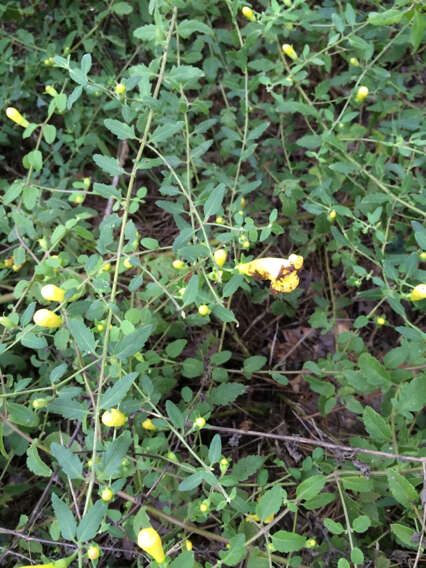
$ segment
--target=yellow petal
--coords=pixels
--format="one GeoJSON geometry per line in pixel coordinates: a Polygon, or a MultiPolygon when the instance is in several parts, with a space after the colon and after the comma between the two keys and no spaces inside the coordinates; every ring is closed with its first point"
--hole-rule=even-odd
{"type": "Polygon", "coordinates": [[[164,562],[166,558],[163,549],[160,536],[152,527],[151,527],[140,530],[138,536],[138,546],[143,550],[153,557],[156,562],[160,563],[164,562]]]}

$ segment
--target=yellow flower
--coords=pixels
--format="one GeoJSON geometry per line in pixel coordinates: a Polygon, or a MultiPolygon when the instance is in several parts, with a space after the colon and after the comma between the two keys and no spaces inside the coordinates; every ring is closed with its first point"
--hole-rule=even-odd
{"type": "Polygon", "coordinates": [[[356,98],[355,96],[357,102],[361,102],[367,97],[369,93],[369,89],[365,86],[360,86],[356,94],[356,98]]]}
{"type": "Polygon", "coordinates": [[[106,488],[102,490],[101,494],[101,498],[104,502],[108,502],[111,501],[114,495],[112,490],[110,488],[106,488]]]}
{"type": "Polygon", "coordinates": [[[150,418],[147,418],[146,420],[142,422],[142,427],[147,430],[152,431],[156,430],[156,426],[155,426],[150,418]]]}
{"type": "Polygon", "coordinates": [[[12,107],[8,107],[5,112],[8,118],[19,125],[25,128],[29,125],[29,123],[20,113],[16,108],[12,107]]]}
{"type": "Polygon", "coordinates": [[[224,220],[223,217],[220,216],[216,218],[216,223],[219,224],[223,224],[224,220]]]}
{"type": "Polygon", "coordinates": [[[226,261],[227,257],[227,253],[225,249],[218,249],[214,254],[214,259],[216,263],[219,267],[223,267],[226,261]]]}
{"type": "Polygon", "coordinates": [[[254,22],[256,19],[253,11],[250,7],[246,6],[244,6],[241,11],[244,17],[249,20],[254,22]]]}
{"type": "Polygon", "coordinates": [[[173,268],[177,269],[178,270],[183,269],[185,266],[183,261],[179,259],[175,259],[172,264],[173,268]]]}
{"type": "Polygon", "coordinates": [[[65,290],[53,284],[49,284],[42,287],[41,292],[42,297],[46,300],[50,301],[63,302],[65,295],[65,290]]]}
{"type": "Polygon", "coordinates": [[[200,429],[202,428],[206,425],[206,421],[204,417],[199,417],[195,420],[194,424],[200,429]]]}
{"type": "Polygon", "coordinates": [[[117,95],[121,95],[125,93],[126,91],[125,85],[124,84],[120,82],[121,83],[117,83],[114,89],[117,95]]]}
{"type": "Polygon", "coordinates": [[[417,301],[422,300],[426,298],[426,284],[418,284],[412,291],[410,295],[410,300],[415,301],[417,301]]]}
{"type": "Polygon", "coordinates": [[[376,322],[377,325],[381,326],[385,325],[386,321],[386,319],[385,318],[381,316],[382,317],[377,317],[376,322]]]}
{"type": "Polygon", "coordinates": [[[97,545],[93,545],[89,547],[87,551],[87,555],[90,560],[96,560],[100,555],[100,550],[98,546],[97,545]]]}
{"type": "Polygon", "coordinates": [[[199,306],[198,311],[200,315],[205,316],[209,315],[211,311],[209,307],[207,305],[203,304],[199,306]]]}
{"type": "Polygon", "coordinates": [[[60,326],[63,322],[62,318],[60,317],[50,310],[46,309],[40,309],[35,312],[33,316],[33,320],[35,324],[42,327],[55,328],[60,326]]]}
{"type": "Polygon", "coordinates": [[[119,409],[113,408],[108,411],[105,411],[102,416],[102,422],[105,426],[110,427],[120,427],[124,425],[127,421],[127,417],[119,409]]]}
{"type": "Polygon", "coordinates": [[[202,503],[201,503],[199,508],[202,513],[206,513],[208,511],[209,507],[210,506],[206,503],[204,502],[202,503]]]}
{"type": "Polygon", "coordinates": [[[110,262],[108,262],[102,266],[101,269],[103,271],[107,272],[111,270],[111,266],[112,267],[110,262]]]}
{"type": "Polygon", "coordinates": [[[313,538],[309,538],[305,543],[304,547],[310,549],[314,548],[317,544],[316,540],[313,538]]]}
{"type": "Polygon", "coordinates": [[[20,568],[55,568],[55,564],[51,562],[46,564],[30,565],[23,566],[20,568]]]}
{"type": "Polygon", "coordinates": [[[151,527],[149,527],[140,530],[138,534],[138,546],[148,554],[153,557],[156,562],[161,563],[165,561],[166,557],[163,550],[161,539],[157,531],[151,527]]]}
{"type": "Polygon", "coordinates": [[[188,539],[186,539],[185,542],[185,547],[187,551],[191,551],[193,547],[192,542],[188,539]]]}
{"type": "Polygon", "coordinates": [[[298,59],[297,58],[297,55],[292,45],[288,44],[283,44],[282,47],[282,51],[289,57],[294,60],[298,59]]]}
{"type": "Polygon", "coordinates": [[[298,255],[292,254],[288,259],[271,257],[256,259],[247,263],[238,265],[237,268],[240,273],[252,277],[263,280],[271,280],[270,290],[274,293],[289,293],[296,289],[299,283],[298,271],[303,267],[303,257],[298,255]]]}
{"type": "Polygon", "coordinates": [[[354,67],[359,67],[360,65],[360,64],[357,58],[353,57],[351,57],[349,61],[351,65],[356,66],[354,67]]]}

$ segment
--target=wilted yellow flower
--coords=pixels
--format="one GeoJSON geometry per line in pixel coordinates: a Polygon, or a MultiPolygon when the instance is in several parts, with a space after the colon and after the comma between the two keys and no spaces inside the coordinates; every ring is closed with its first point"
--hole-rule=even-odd
{"type": "Polygon", "coordinates": [[[8,107],[5,112],[8,118],[19,125],[25,128],[29,125],[29,123],[20,113],[16,108],[12,107],[8,107]]]}
{"type": "Polygon", "coordinates": [[[46,309],[40,309],[35,312],[33,316],[33,320],[35,324],[42,327],[55,328],[60,326],[63,322],[62,318],[50,310],[46,309]]]}
{"type": "Polygon", "coordinates": [[[418,301],[422,300],[426,298],[426,284],[418,284],[412,291],[410,295],[410,300],[414,301],[418,301]]]}
{"type": "Polygon", "coordinates": [[[357,102],[361,102],[367,97],[369,93],[369,89],[365,86],[360,86],[356,94],[356,98],[355,96],[357,102]]]}
{"type": "Polygon", "coordinates": [[[282,47],[282,51],[289,57],[294,60],[298,59],[297,58],[297,55],[292,45],[288,44],[283,44],[282,47]]]}
{"type": "Polygon", "coordinates": [[[238,265],[237,268],[240,273],[252,277],[263,280],[271,280],[270,290],[274,293],[289,293],[296,289],[299,283],[298,271],[303,267],[303,256],[292,254],[288,259],[271,257],[256,259],[247,263],[238,265]]]}
{"type": "Polygon", "coordinates": [[[142,422],[142,427],[147,430],[153,431],[156,430],[156,426],[155,426],[150,418],[147,418],[146,420],[142,422]]]}
{"type": "Polygon", "coordinates": [[[65,295],[65,290],[57,286],[52,284],[44,285],[41,290],[41,294],[43,298],[49,301],[63,302],[65,295]]]}
{"type": "Polygon", "coordinates": [[[126,423],[127,419],[126,415],[122,413],[119,409],[113,408],[108,411],[105,411],[102,416],[102,422],[105,426],[110,427],[121,427],[126,423]]]}
{"type": "Polygon", "coordinates": [[[245,18],[251,21],[256,21],[256,19],[253,11],[250,7],[246,6],[244,6],[241,11],[245,18]]]}
{"type": "Polygon", "coordinates": [[[156,562],[161,563],[165,561],[166,557],[163,550],[161,539],[157,531],[151,527],[149,527],[140,530],[138,534],[138,546],[148,554],[153,557],[156,562]]]}

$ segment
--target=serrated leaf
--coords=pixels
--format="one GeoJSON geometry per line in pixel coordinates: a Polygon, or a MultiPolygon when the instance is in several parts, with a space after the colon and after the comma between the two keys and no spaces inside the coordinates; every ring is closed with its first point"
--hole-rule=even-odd
{"type": "Polygon", "coordinates": [[[210,403],[216,405],[225,405],[229,404],[234,401],[246,391],[246,387],[239,383],[224,383],[212,389],[208,398],[210,403]]]}
{"type": "Polygon", "coordinates": [[[179,484],[178,489],[180,491],[190,491],[194,489],[200,485],[204,480],[204,471],[199,471],[192,474],[186,478],[179,484]]]}
{"type": "Polygon", "coordinates": [[[298,500],[307,500],[311,499],[317,495],[321,492],[325,485],[327,480],[326,476],[322,475],[313,475],[300,483],[296,489],[296,496],[298,500]]]}
{"type": "Polygon", "coordinates": [[[115,347],[114,352],[118,359],[122,360],[122,361],[134,355],[141,350],[150,336],[152,331],[153,327],[152,325],[146,325],[124,337],[115,347]]]}
{"type": "Polygon", "coordinates": [[[232,472],[232,476],[236,478],[239,481],[244,481],[256,472],[263,464],[264,459],[260,456],[252,455],[243,458],[233,465],[232,472]]]}
{"type": "Polygon", "coordinates": [[[101,469],[106,476],[113,476],[118,473],[123,460],[127,453],[131,443],[131,435],[129,431],[126,431],[107,446],[102,458],[101,469]]]}
{"type": "Polygon", "coordinates": [[[173,358],[173,359],[180,355],[182,351],[185,347],[187,343],[187,339],[178,339],[166,345],[166,353],[167,357],[173,358]]]}
{"type": "Polygon", "coordinates": [[[222,451],[222,445],[221,438],[219,434],[215,434],[210,444],[209,450],[208,453],[208,459],[210,464],[212,465],[216,463],[220,460],[222,451]]]}
{"type": "Polygon", "coordinates": [[[38,476],[45,477],[49,477],[52,475],[52,471],[41,459],[38,452],[37,446],[33,443],[27,450],[27,455],[26,464],[29,470],[38,476]]]}
{"type": "Polygon", "coordinates": [[[394,469],[390,469],[385,473],[387,474],[388,486],[391,493],[395,500],[405,507],[411,509],[413,504],[416,504],[419,500],[419,495],[414,487],[407,479],[394,469]]]}
{"type": "Polygon", "coordinates": [[[221,305],[218,304],[214,306],[212,311],[215,316],[222,321],[227,323],[231,322],[235,322],[237,321],[233,312],[233,311],[221,305]]]}
{"type": "Polygon", "coordinates": [[[39,420],[37,415],[33,411],[22,404],[15,403],[7,400],[7,410],[8,418],[12,423],[27,427],[34,427],[38,425],[39,420]]]}
{"type": "Polygon", "coordinates": [[[104,122],[105,127],[113,133],[117,138],[121,140],[132,139],[136,138],[135,130],[133,125],[130,126],[123,122],[113,119],[105,119],[104,122]]]}
{"type": "Polygon", "coordinates": [[[256,506],[256,513],[261,521],[265,521],[269,517],[276,514],[280,509],[282,505],[284,497],[287,495],[280,486],[276,486],[271,489],[266,491],[262,496],[256,506]]]}
{"type": "Polygon", "coordinates": [[[84,543],[92,539],[96,536],[102,520],[107,510],[107,505],[100,500],[95,503],[95,504],[84,516],[78,526],[77,531],[77,538],[79,542],[84,543]]]}
{"type": "Polygon", "coordinates": [[[20,341],[23,346],[33,349],[43,349],[47,347],[47,342],[45,336],[37,336],[30,332],[22,336],[20,341]]]}
{"type": "Polygon", "coordinates": [[[71,450],[54,442],[50,447],[52,452],[54,456],[65,473],[70,479],[83,479],[82,471],[83,467],[82,463],[78,457],[71,452],[71,450]]]}
{"type": "Polygon", "coordinates": [[[224,197],[225,193],[225,184],[220,184],[213,188],[208,197],[204,205],[204,217],[207,218],[213,215],[215,215],[220,211],[224,197]]]}
{"type": "Polygon", "coordinates": [[[229,546],[227,550],[220,550],[219,555],[223,563],[227,566],[236,566],[246,557],[247,551],[245,544],[245,536],[242,534],[237,534],[231,538],[229,542],[229,546]]]}
{"type": "Polygon", "coordinates": [[[368,23],[372,25],[379,26],[391,25],[394,24],[399,23],[404,14],[403,10],[390,9],[382,12],[369,12],[368,17],[368,23]]]}
{"type": "Polygon", "coordinates": [[[71,334],[76,342],[78,347],[83,354],[94,354],[96,350],[96,343],[93,332],[88,328],[82,320],[76,318],[74,319],[70,319],[68,327],[71,334]]]}
{"type": "Polygon", "coordinates": [[[285,530],[280,530],[272,535],[272,543],[275,549],[279,551],[279,552],[288,553],[296,552],[302,549],[305,545],[306,539],[303,535],[299,535],[285,530]]]}
{"type": "Polygon", "coordinates": [[[97,166],[103,170],[103,171],[112,176],[126,174],[125,170],[119,165],[118,159],[101,155],[102,154],[94,154],[93,158],[97,166]]]}
{"type": "Polygon", "coordinates": [[[367,406],[364,410],[363,415],[363,422],[365,427],[367,431],[373,439],[381,441],[392,440],[392,431],[389,425],[384,418],[380,415],[371,407],[367,406]]]}
{"type": "Polygon", "coordinates": [[[67,505],[53,492],[51,497],[53,509],[57,520],[59,524],[62,536],[66,540],[73,541],[75,536],[76,526],[76,521],[71,511],[67,505]]]}
{"type": "Polygon", "coordinates": [[[183,429],[185,420],[183,415],[179,408],[171,401],[167,400],[165,405],[167,414],[170,420],[175,427],[179,429],[183,429]]]}
{"type": "Polygon", "coordinates": [[[151,142],[154,144],[159,144],[164,142],[174,136],[180,131],[181,131],[184,125],[184,121],[178,121],[176,122],[169,122],[163,125],[158,126],[154,131],[151,136],[151,142]]]}
{"type": "Polygon", "coordinates": [[[117,381],[103,393],[101,397],[100,408],[106,410],[116,407],[122,400],[124,398],[134,382],[138,375],[138,373],[134,372],[125,376],[117,381]]]}

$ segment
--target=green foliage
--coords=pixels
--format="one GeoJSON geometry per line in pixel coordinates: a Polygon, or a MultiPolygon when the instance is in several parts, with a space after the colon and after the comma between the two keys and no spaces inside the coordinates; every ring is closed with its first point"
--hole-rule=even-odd
{"type": "MultiPolygon", "coordinates": [[[[426,300],[409,300],[413,288],[426,282],[425,198],[423,180],[425,123],[419,111],[424,97],[420,59],[426,19],[422,5],[405,0],[392,4],[262,0],[245,10],[237,0],[94,2],[86,4],[5,2],[0,6],[1,108],[15,107],[23,117],[5,118],[0,135],[0,160],[4,174],[0,184],[0,462],[2,470],[1,521],[1,566],[62,561],[75,552],[77,566],[91,565],[85,549],[97,543],[105,566],[142,566],[154,560],[136,548],[138,530],[153,525],[161,536],[169,568],[302,566],[387,566],[395,562],[394,550],[418,559],[424,552],[423,485],[426,423],[425,334],[420,323],[426,300]],[[292,293],[272,295],[259,270],[248,275],[236,266],[264,257],[288,257],[291,253],[305,258],[299,284],[292,293]],[[47,308],[63,319],[56,328],[34,325],[33,314],[47,308]],[[65,290],[63,303],[45,301],[40,290],[49,283],[65,290]],[[101,421],[104,411],[126,419],[113,424],[101,421]],[[217,248],[228,253],[223,268],[214,263],[217,248]],[[107,504],[99,497],[106,487],[114,496],[107,504]]],[[[279,278],[295,277],[295,268],[281,262],[279,278]]]]}

